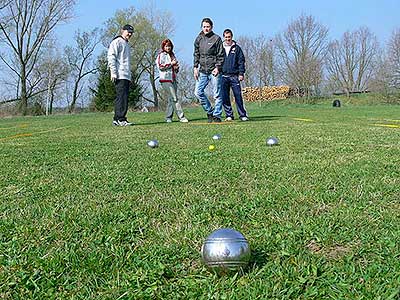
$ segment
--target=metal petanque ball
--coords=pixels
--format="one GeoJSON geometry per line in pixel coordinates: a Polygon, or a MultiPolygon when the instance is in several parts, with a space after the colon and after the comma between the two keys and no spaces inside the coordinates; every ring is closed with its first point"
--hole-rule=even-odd
{"type": "Polygon", "coordinates": [[[279,140],[275,137],[268,137],[266,140],[267,147],[268,146],[274,146],[279,144],[279,140]]]}
{"type": "Polygon", "coordinates": [[[251,252],[249,244],[245,237],[239,232],[235,230],[227,228],[223,228],[214,231],[207,237],[202,246],[201,253],[202,259],[206,266],[212,271],[220,275],[232,273],[240,271],[244,269],[248,266],[251,256],[251,252]]]}
{"type": "Polygon", "coordinates": [[[221,135],[220,134],[216,134],[212,137],[214,141],[215,140],[220,140],[221,139],[221,135]]]}
{"type": "Polygon", "coordinates": [[[337,100],[334,100],[332,105],[334,106],[332,107],[341,107],[341,103],[340,100],[336,99],[337,100]]]}
{"type": "Polygon", "coordinates": [[[151,140],[147,142],[147,145],[152,148],[156,148],[160,145],[159,144],[157,140],[151,140]]]}

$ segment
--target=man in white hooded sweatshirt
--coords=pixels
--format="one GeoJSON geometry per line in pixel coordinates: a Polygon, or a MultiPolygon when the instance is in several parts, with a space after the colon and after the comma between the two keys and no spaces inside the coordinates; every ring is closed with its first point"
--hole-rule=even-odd
{"type": "Polygon", "coordinates": [[[111,81],[115,82],[116,92],[116,97],[114,111],[114,118],[112,124],[115,126],[130,126],[134,123],[129,122],[126,117],[128,109],[128,102],[129,88],[131,79],[130,58],[130,47],[128,42],[133,33],[133,27],[128,24],[121,29],[121,35],[114,38],[109,47],[107,56],[108,60],[108,64],[111,74],[111,81]]]}

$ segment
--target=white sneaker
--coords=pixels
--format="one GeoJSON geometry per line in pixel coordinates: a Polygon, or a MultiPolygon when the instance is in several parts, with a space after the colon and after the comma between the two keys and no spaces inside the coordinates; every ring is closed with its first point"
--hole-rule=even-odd
{"type": "Polygon", "coordinates": [[[182,117],[180,120],[181,123],[188,123],[189,122],[187,118],[186,117],[182,117]]]}
{"type": "Polygon", "coordinates": [[[245,116],[246,117],[240,117],[240,120],[243,121],[249,121],[249,118],[245,116]]]}
{"type": "Polygon", "coordinates": [[[119,126],[130,126],[135,125],[133,123],[126,120],[124,121],[117,121],[119,122],[119,126]]]}
{"type": "Polygon", "coordinates": [[[173,122],[171,118],[167,118],[166,121],[166,123],[172,123],[173,122]]]}
{"type": "Polygon", "coordinates": [[[124,121],[114,120],[112,123],[113,126],[122,126],[122,127],[126,126],[130,126],[134,125],[134,124],[126,120],[127,121],[124,121]]]}
{"type": "Polygon", "coordinates": [[[226,117],[225,121],[229,121],[227,122],[233,121],[233,118],[229,116],[227,117],[226,117]]]}

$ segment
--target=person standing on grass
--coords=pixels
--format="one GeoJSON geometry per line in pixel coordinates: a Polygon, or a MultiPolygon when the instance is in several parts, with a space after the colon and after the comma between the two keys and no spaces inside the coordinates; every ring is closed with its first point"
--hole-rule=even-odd
{"type": "Polygon", "coordinates": [[[225,55],[222,40],[219,36],[212,31],[213,23],[210,18],[204,18],[201,23],[202,30],[194,41],[194,77],[196,81],[195,90],[195,96],[197,97],[207,114],[208,122],[221,122],[222,107],[221,88],[221,70],[225,55]],[[205,93],[205,89],[211,80],[213,87],[214,109],[212,106],[208,98],[205,93]]]}
{"type": "Polygon", "coordinates": [[[176,76],[179,71],[179,63],[177,60],[173,51],[173,42],[169,39],[164,39],[161,44],[161,50],[157,57],[156,62],[159,72],[159,80],[162,88],[168,92],[168,100],[166,112],[166,122],[171,123],[172,121],[174,110],[177,115],[181,123],[187,123],[188,119],[184,115],[182,108],[181,103],[178,99],[177,94],[177,83],[176,76]]]}
{"type": "Polygon", "coordinates": [[[226,121],[232,121],[234,117],[230,99],[230,89],[232,89],[240,121],[249,121],[242,97],[241,83],[244,79],[245,69],[245,58],[241,48],[233,39],[233,32],[229,29],[225,29],[223,33],[224,41],[223,46],[226,54],[222,70],[222,85],[221,89],[223,104],[226,116],[226,121]]]}
{"type": "Polygon", "coordinates": [[[128,102],[129,88],[131,79],[130,58],[130,47],[128,42],[133,33],[133,27],[127,23],[121,30],[121,34],[113,39],[109,47],[107,57],[111,75],[111,81],[114,82],[116,89],[116,96],[114,110],[114,116],[112,124],[115,126],[130,126],[134,123],[129,122],[126,117],[128,110],[128,102]]]}

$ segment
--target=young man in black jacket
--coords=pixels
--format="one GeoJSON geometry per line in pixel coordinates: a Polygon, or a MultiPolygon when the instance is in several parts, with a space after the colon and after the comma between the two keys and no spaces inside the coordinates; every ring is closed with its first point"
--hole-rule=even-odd
{"type": "Polygon", "coordinates": [[[230,100],[230,89],[232,88],[240,121],[248,121],[247,111],[244,106],[240,82],[244,80],[245,66],[245,58],[242,50],[233,39],[233,34],[230,29],[226,29],[223,33],[224,41],[223,46],[226,54],[222,70],[222,85],[221,90],[223,105],[226,115],[226,121],[231,121],[234,119],[233,112],[230,100]]]}
{"type": "Polygon", "coordinates": [[[221,122],[222,107],[221,86],[221,77],[222,65],[224,61],[224,51],[221,38],[212,31],[213,23],[210,18],[204,18],[202,21],[202,30],[197,37],[194,43],[194,77],[196,81],[195,95],[199,100],[207,114],[208,122],[221,122]],[[215,102],[214,104],[214,109],[205,93],[205,89],[210,81],[213,83],[213,97],[215,102]]]}

